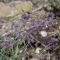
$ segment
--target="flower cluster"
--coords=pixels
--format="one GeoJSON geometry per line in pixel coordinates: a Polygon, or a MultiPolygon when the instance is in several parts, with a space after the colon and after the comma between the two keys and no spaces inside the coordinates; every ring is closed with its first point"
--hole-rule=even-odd
{"type": "Polygon", "coordinates": [[[24,13],[21,15],[21,19],[24,21],[28,20],[29,18],[29,14],[28,13],[24,13]]]}
{"type": "MultiPolygon", "coordinates": [[[[41,20],[43,19],[39,20],[31,20],[30,23],[31,29],[28,29],[28,32],[26,31],[27,34],[25,38],[26,44],[27,42],[29,46],[30,45],[33,43],[40,41],[40,44],[42,40],[43,40],[43,41],[42,43],[45,44],[43,43],[45,41],[46,42],[47,42],[46,45],[47,43],[47,47],[51,47],[49,48],[54,47],[52,46],[56,44],[53,42],[57,42],[55,40],[57,39],[53,38],[49,37],[51,38],[46,38],[46,39],[46,41],[45,40],[44,38],[44,40],[42,39],[41,40],[41,35],[42,34],[46,34],[44,35],[42,35],[43,36],[45,36],[46,35],[46,37],[47,37],[47,31],[46,33],[45,31],[41,33],[40,35],[39,31],[40,33],[39,29],[40,30],[48,28],[52,28],[50,27],[54,26],[54,22],[55,22],[54,18],[54,14],[52,12],[48,12],[48,15],[46,20],[41,20]],[[31,31],[31,32],[30,33],[30,31],[31,31]],[[50,41],[51,41],[51,42],[50,43],[50,41]]],[[[25,18],[29,17],[25,15],[27,17],[22,16],[25,18]]],[[[27,18],[26,20],[28,20],[27,18]]]]}
{"type": "MultiPolygon", "coordinates": [[[[53,36],[49,36],[49,37],[44,35],[43,39],[42,37],[41,39],[41,34],[39,33],[40,31],[36,29],[36,30],[31,31],[31,34],[29,30],[28,34],[26,36],[25,41],[26,41],[28,45],[32,46],[33,45],[31,44],[36,42],[37,44],[38,40],[41,44],[42,45],[46,45],[44,47],[47,49],[45,50],[49,49],[54,48],[56,45],[58,41],[58,39],[53,36]],[[46,38],[45,39],[45,37],[46,37],[46,38]]],[[[40,33],[45,33],[46,35],[46,32],[42,32],[40,33]]]]}
{"type": "Polygon", "coordinates": [[[47,49],[50,49],[55,47],[58,41],[56,38],[52,37],[51,37],[47,39],[49,40],[48,41],[46,47],[47,45],[47,49]]]}
{"type": "Polygon", "coordinates": [[[33,21],[35,20],[31,21],[31,26],[34,28],[40,28],[38,27],[43,28],[48,28],[53,26],[54,25],[54,21],[52,20],[42,20],[38,21],[40,20],[33,21]]]}

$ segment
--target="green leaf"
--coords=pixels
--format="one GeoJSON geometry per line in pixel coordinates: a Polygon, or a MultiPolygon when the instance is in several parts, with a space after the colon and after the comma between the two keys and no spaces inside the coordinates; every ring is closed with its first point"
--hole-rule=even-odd
{"type": "Polygon", "coordinates": [[[0,44],[4,42],[4,37],[0,36],[0,44]]]}

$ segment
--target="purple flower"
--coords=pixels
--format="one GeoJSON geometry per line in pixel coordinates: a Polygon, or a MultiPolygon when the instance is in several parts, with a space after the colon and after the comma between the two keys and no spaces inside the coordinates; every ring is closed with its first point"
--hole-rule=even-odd
{"type": "Polygon", "coordinates": [[[53,20],[54,17],[54,13],[52,12],[48,12],[48,15],[47,20],[53,20]]]}
{"type": "Polygon", "coordinates": [[[11,27],[14,28],[18,27],[18,24],[14,21],[13,20],[11,27]]]}
{"type": "Polygon", "coordinates": [[[45,22],[45,26],[51,27],[53,24],[53,20],[48,20],[45,22]]]}
{"type": "Polygon", "coordinates": [[[31,20],[31,26],[36,28],[40,27],[44,27],[45,25],[45,21],[43,20],[39,21],[38,19],[37,21],[33,20],[32,22],[31,20]]]}
{"type": "Polygon", "coordinates": [[[21,15],[21,19],[24,20],[28,20],[29,18],[29,14],[28,13],[24,13],[21,15]]]}
{"type": "Polygon", "coordinates": [[[56,41],[56,39],[55,38],[51,38],[49,42],[48,41],[49,46],[50,44],[54,44],[56,41]]]}
{"type": "Polygon", "coordinates": [[[39,25],[39,21],[32,21],[31,24],[33,27],[39,27],[40,23],[39,25]]]}
{"type": "Polygon", "coordinates": [[[48,12],[48,18],[53,18],[54,17],[54,13],[52,12],[48,12]]]}
{"type": "Polygon", "coordinates": [[[47,42],[48,44],[46,45],[50,48],[54,48],[57,42],[57,39],[53,37],[49,38],[49,41],[47,42]]]}

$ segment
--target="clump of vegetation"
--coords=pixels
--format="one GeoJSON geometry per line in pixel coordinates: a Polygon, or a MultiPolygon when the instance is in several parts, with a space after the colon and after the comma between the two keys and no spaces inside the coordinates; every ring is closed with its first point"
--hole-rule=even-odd
{"type": "Polygon", "coordinates": [[[58,9],[60,9],[60,0],[48,0],[50,4],[58,9]]]}
{"type": "MultiPolygon", "coordinates": [[[[53,9],[58,9],[59,11],[60,7],[56,7],[58,6],[54,4],[56,4],[55,1],[58,2],[58,0],[57,1],[55,0],[49,0],[52,6],[53,10],[46,10],[47,7],[42,7],[42,9],[40,10],[40,6],[38,9],[33,10],[33,12],[30,11],[26,12],[23,11],[23,13],[20,13],[16,15],[17,17],[16,19],[12,19],[16,16],[12,17],[9,17],[8,20],[10,21],[5,22],[5,20],[3,26],[1,28],[2,32],[1,30],[0,39],[0,60],[9,60],[7,59],[12,60],[31,60],[35,58],[38,60],[45,60],[45,59],[47,60],[48,57],[53,60],[54,59],[59,60],[60,58],[59,59],[60,54],[59,56],[60,50],[59,52],[60,48],[60,27],[59,29],[60,25],[60,20],[57,20],[57,16],[56,13],[58,12],[53,9]],[[42,10],[44,10],[46,14],[46,16],[42,18],[37,18],[40,17],[35,15],[34,16],[35,17],[30,17],[33,16],[33,14],[33,13],[38,12],[39,12],[42,10]],[[6,25],[6,26],[4,25],[5,23],[6,25]],[[57,52],[58,50],[58,54],[57,52]]],[[[39,15],[38,13],[35,14],[39,15]]],[[[33,7],[34,9],[34,6],[33,7]]]]}
{"type": "Polygon", "coordinates": [[[48,1],[53,8],[53,12],[56,14],[54,15],[60,17],[60,12],[59,14],[60,10],[60,0],[48,0],[48,1]]]}

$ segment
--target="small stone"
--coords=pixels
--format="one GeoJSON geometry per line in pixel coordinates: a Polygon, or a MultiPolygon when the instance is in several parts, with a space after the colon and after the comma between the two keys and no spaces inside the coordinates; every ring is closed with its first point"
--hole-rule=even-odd
{"type": "Polygon", "coordinates": [[[35,53],[39,54],[41,49],[42,48],[37,48],[35,52],[35,53]]]}
{"type": "Polygon", "coordinates": [[[33,58],[30,60],[40,60],[37,58],[33,58]]]}
{"type": "Polygon", "coordinates": [[[42,37],[46,37],[47,36],[47,32],[45,31],[41,31],[40,33],[42,37]]]}
{"type": "Polygon", "coordinates": [[[60,30],[60,25],[59,28],[60,30]]]}
{"type": "Polygon", "coordinates": [[[20,50],[20,53],[22,53],[22,50],[20,50]]]}

